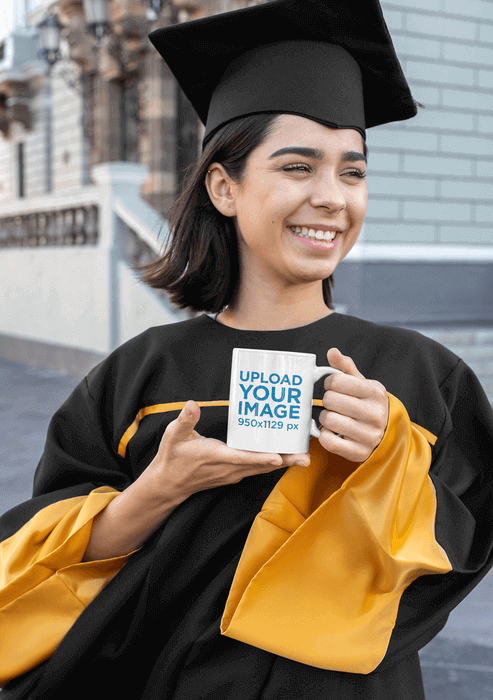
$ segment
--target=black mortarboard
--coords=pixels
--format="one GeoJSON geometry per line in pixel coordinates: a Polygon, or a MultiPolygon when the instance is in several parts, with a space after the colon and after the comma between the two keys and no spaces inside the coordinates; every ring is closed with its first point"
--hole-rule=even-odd
{"type": "Polygon", "coordinates": [[[223,125],[244,116],[260,113],[286,113],[300,115],[335,128],[355,128],[365,137],[365,128],[414,117],[417,110],[399,62],[378,0],[365,0],[357,3],[346,0],[278,0],[158,29],[148,36],[168,65],[206,127],[204,143],[223,125]]]}

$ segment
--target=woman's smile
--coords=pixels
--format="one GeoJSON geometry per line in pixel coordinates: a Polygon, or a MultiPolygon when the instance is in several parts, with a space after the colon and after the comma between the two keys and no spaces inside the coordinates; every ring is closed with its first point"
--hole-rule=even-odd
{"type": "Polygon", "coordinates": [[[341,233],[333,229],[322,228],[315,225],[311,225],[309,226],[288,226],[287,230],[297,238],[299,238],[301,243],[307,246],[323,250],[333,250],[337,244],[337,236],[341,233]]]}

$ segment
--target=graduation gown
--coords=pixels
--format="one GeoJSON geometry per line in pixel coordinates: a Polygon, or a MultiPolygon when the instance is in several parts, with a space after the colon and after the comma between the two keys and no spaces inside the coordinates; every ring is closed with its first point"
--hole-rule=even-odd
{"type": "MultiPolygon", "coordinates": [[[[478,584],[492,566],[493,512],[493,413],[478,379],[464,362],[441,345],[413,331],[382,326],[336,312],[307,326],[279,331],[247,331],[227,327],[204,314],[190,320],[150,329],[121,346],[87,375],[53,417],[35,476],[33,498],[6,513],[0,520],[0,678],[3,700],[24,698],[62,700],[76,691],[102,699],[111,696],[151,700],[316,700],[320,699],[417,700],[424,697],[417,652],[442,629],[451,610],[478,584]],[[364,377],[382,382],[389,395],[389,422],[382,442],[364,463],[351,463],[326,451],[314,437],[310,441],[311,467],[291,467],[194,494],[181,504],[137,552],[107,561],[81,562],[95,515],[142,473],[154,456],[166,427],[190,398],[202,407],[196,431],[226,442],[231,356],[234,346],[315,353],[319,367],[327,364],[327,350],[334,346],[352,358],[364,377]]],[[[324,392],[323,377],[314,388],[313,417],[318,420],[324,392]]]]}

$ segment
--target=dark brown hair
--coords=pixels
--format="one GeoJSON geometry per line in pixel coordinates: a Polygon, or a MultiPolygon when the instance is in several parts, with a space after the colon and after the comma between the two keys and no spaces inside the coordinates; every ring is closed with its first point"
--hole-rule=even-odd
{"type": "MultiPolygon", "coordinates": [[[[218,313],[232,303],[239,288],[240,270],[237,237],[234,218],[224,216],[215,207],[210,199],[204,182],[209,165],[214,162],[221,163],[231,178],[237,183],[241,183],[249,154],[261,144],[272,130],[279,114],[258,114],[238,119],[226,125],[212,137],[187,174],[184,189],[169,211],[169,235],[164,252],[159,258],[147,264],[135,267],[143,281],[153,288],[165,290],[171,302],[180,308],[199,312],[218,313]]],[[[331,275],[322,281],[324,301],[328,308],[333,309],[331,290],[333,279],[331,275]]]]}

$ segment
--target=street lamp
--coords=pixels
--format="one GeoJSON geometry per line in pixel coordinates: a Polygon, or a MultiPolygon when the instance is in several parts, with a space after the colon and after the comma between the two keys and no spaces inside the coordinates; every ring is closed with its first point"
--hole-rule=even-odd
{"type": "Polygon", "coordinates": [[[110,26],[108,0],[83,0],[83,8],[87,26],[96,38],[97,44],[101,43],[103,38],[109,31],[110,26]]]}
{"type": "Polygon", "coordinates": [[[47,69],[44,82],[44,91],[43,100],[44,104],[45,138],[45,192],[50,193],[53,187],[52,156],[52,101],[50,76],[51,70],[56,62],[60,59],[60,52],[59,50],[62,26],[55,14],[51,13],[41,22],[38,25],[41,48],[39,55],[47,64],[47,69]]]}
{"type": "Polygon", "coordinates": [[[41,52],[42,57],[48,64],[50,69],[60,57],[59,50],[61,31],[63,26],[59,21],[57,16],[53,14],[46,17],[38,26],[41,45],[41,52]]]}
{"type": "Polygon", "coordinates": [[[165,0],[147,0],[148,4],[149,5],[147,9],[146,14],[148,21],[152,22],[156,21],[164,5],[165,0]]]}
{"type": "Polygon", "coordinates": [[[159,15],[165,3],[165,0],[149,0],[149,4],[151,9],[152,10],[157,14],[155,15],[159,15]]]}

